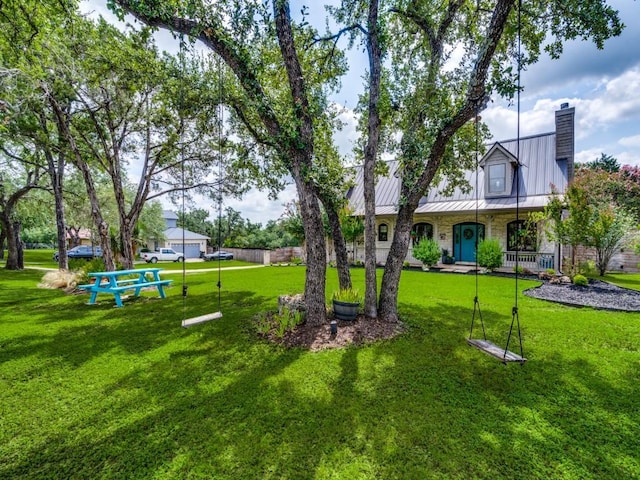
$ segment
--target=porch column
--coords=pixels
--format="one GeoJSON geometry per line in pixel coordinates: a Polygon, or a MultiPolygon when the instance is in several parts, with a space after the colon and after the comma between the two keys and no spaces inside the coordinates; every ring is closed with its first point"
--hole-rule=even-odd
{"type": "Polygon", "coordinates": [[[485,216],[487,224],[487,229],[486,233],[485,238],[491,238],[492,236],[492,224],[494,217],[493,215],[487,215],[485,216]]]}

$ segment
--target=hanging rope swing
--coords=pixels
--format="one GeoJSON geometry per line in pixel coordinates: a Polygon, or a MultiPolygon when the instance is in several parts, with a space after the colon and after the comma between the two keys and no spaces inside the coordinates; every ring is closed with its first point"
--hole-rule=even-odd
{"type": "MultiPolygon", "coordinates": [[[[218,98],[218,102],[216,110],[216,121],[218,148],[217,162],[218,164],[218,183],[217,196],[218,218],[218,236],[217,241],[218,251],[221,250],[222,191],[223,180],[222,179],[222,156],[223,158],[222,145],[223,112],[222,105],[222,75],[221,66],[218,60],[217,65],[218,80],[217,78],[218,98]]],[[[182,323],[182,327],[185,328],[198,324],[213,320],[222,318],[221,305],[221,260],[218,256],[218,278],[217,282],[218,296],[217,300],[218,306],[218,311],[191,318],[186,318],[186,303],[188,288],[186,280],[186,271],[185,264],[183,261],[182,280],[183,316],[182,323]]],[[[185,217],[185,180],[184,149],[181,145],[182,185],[182,212],[183,220],[185,217]]],[[[184,73],[184,56],[182,51],[184,44],[181,36],[180,46],[182,61],[182,68],[184,73]]],[[[181,102],[184,102],[184,87],[181,87],[181,102]]],[[[185,233],[183,227],[182,232],[183,250],[185,243],[185,233]]]]}
{"type": "MultiPolygon", "coordinates": [[[[524,354],[519,316],[518,303],[519,248],[516,244],[515,261],[515,284],[514,305],[512,309],[512,317],[505,348],[503,348],[487,340],[485,327],[478,295],[478,236],[476,232],[475,249],[475,289],[474,306],[469,336],[466,343],[485,353],[498,359],[505,364],[512,362],[523,364],[527,361],[524,354]],[[520,350],[520,355],[509,350],[510,343],[515,329],[518,338],[520,350]],[[476,318],[480,322],[482,333],[482,338],[474,338],[473,334],[476,318]]],[[[517,14],[518,18],[517,49],[517,127],[516,154],[517,164],[515,173],[516,193],[516,223],[520,224],[519,216],[521,163],[520,162],[520,111],[521,69],[521,1],[519,1],[517,14]]],[[[478,225],[479,185],[479,159],[478,155],[479,147],[479,106],[476,101],[475,145],[476,175],[476,199],[475,216],[476,226],[478,225]]]]}

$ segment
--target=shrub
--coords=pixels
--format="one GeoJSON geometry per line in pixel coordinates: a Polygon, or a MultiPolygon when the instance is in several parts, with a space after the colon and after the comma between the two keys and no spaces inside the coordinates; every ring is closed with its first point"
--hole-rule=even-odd
{"type": "Polygon", "coordinates": [[[574,285],[581,286],[587,286],[588,284],[588,279],[584,276],[580,274],[578,274],[573,277],[573,281],[574,285]]]}
{"type": "Polygon", "coordinates": [[[414,247],[412,253],[413,257],[420,261],[427,266],[431,266],[436,265],[441,256],[441,250],[439,245],[434,239],[422,239],[418,245],[414,247]]]}
{"type": "Polygon", "coordinates": [[[301,257],[292,257],[291,260],[292,263],[296,265],[300,265],[304,262],[303,261],[301,257]]]}
{"type": "Polygon", "coordinates": [[[73,290],[79,282],[77,272],[73,272],[65,270],[57,270],[48,272],[44,275],[38,287],[43,288],[61,289],[68,290],[73,290]]]}
{"type": "Polygon", "coordinates": [[[403,263],[403,267],[406,268],[407,268],[411,265],[410,264],[408,261],[404,261],[403,263]]]}
{"type": "MultiPolygon", "coordinates": [[[[92,281],[88,274],[92,272],[100,272],[105,271],[105,265],[102,258],[95,258],[91,260],[75,259],[69,260],[69,269],[75,272],[78,283],[83,284],[91,283],[92,281]]],[[[122,265],[118,262],[116,262],[116,270],[122,270],[122,265]]]]}
{"type": "Polygon", "coordinates": [[[523,274],[525,271],[524,267],[520,265],[516,266],[514,266],[513,269],[514,273],[521,274],[523,274]]]}
{"type": "Polygon", "coordinates": [[[282,339],[287,332],[292,331],[299,325],[303,323],[305,318],[305,313],[301,311],[293,311],[286,307],[282,309],[282,313],[272,312],[258,314],[255,319],[256,329],[259,334],[263,336],[268,336],[271,334],[280,339],[282,339]]]}
{"type": "Polygon", "coordinates": [[[260,335],[267,335],[271,331],[272,325],[271,319],[269,314],[265,312],[260,312],[256,317],[255,321],[257,330],[260,335]]]}
{"type": "Polygon", "coordinates": [[[595,275],[597,272],[596,265],[595,261],[591,260],[587,260],[579,263],[578,268],[578,273],[582,275],[587,276],[595,275]]]}
{"type": "Polygon", "coordinates": [[[554,269],[552,268],[548,268],[544,271],[549,275],[554,276],[556,273],[554,269]]]}
{"type": "Polygon", "coordinates": [[[499,268],[503,265],[503,255],[502,248],[499,241],[495,237],[479,241],[477,253],[477,258],[479,266],[492,270],[499,268]]]}

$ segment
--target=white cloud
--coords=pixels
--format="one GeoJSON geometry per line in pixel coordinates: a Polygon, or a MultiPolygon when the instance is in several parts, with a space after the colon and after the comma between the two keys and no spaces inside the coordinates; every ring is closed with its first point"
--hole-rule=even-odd
{"type": "Polygon", "coordinates": [[[618,143],[621,145],[629,147],[636,147],[640,148],[640,135],[634,135],[636,136],[625,137],[621,138],[618,143]]]}
{"type": "Polygon", "coordinates": [[[341,109],[341,111],[338,117],[342,124],[342,128],[334,133],[333,139],[341,156],[349,159],[353,159],[353,149],[359,135],[357,131],[358,115],[351,109],[334,104],[334,108],[341,109]]]}
{"type": "MultiPolygon", "coordinates": [[[[288,185],[278,196],[277,200],[269,200],[267,192],[262,192],[258,190],[254,189],[245,194],[242,199],[228,198],[223,199],[223,212],[225,207],[229,207],[241,212],[242,217],[248,219],[254,223],[261,223],[264,227],[269,220],[278,220],[285,209],[283,205],[297,199],[297,193],[294,185],[288,185]]],[[[210,215],[213,219],[218,216],[217,206],[213,205],[210,209],[210,215]]]]}
{"type": "Polygon", "coordinates": [[[575,153],[575,161],[578,163],[584,163],[593,161],[601,157],[602,150],[597,148],[588,149],[579,151],[575,153]]]}
{"type": "Polygon", "coordinates": [[[640,155],[638,151],[633,152],[625,151],[620,151],[622,152],[617,152],[614,156],[618,161],[620,165],[640,166],[640,155]]]}
{"type": "MultiPolygon", "coordinates": [[[[546,99],[538,101],[532,109],[527,111],[521,111],[520,118],[520,137],[554,131],[555,127],[555,111],[559,109],[561,102],[557,100],[546,99]]],[[[517,124],[518,118],[516,106],[510,108],[500,105],[489,108],[480,114],[482,118],[490,128],[493,140],[498,141],[512,139],[517,137],[517,124]]]]}

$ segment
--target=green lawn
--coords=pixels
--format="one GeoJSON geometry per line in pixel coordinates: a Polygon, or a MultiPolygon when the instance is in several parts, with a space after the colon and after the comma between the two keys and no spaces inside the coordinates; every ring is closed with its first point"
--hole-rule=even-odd
{"type": "MultiPolygon", "coordinates": [[[[58,263],[53,260],[53,255],[56,250],[46,249],[39,249],[35,250],[25,250],[25,258],[24,262],[26,268],[33,267],[58,269],[58,263]]],[[[213,261],[205,262],[201,261],[189,262],[185,262],[186,270],[218,269],[218,261],[213,261]]],[[[236,260],[219,262],[222,268],[245,266],[253,266],[257,264],[236,260]]],[[[154,266],[170,270],[178,270],[182,271],[183,264],[178,262],[160,262],[154,266]]],[[[135,269],[152,266],[136,258],[135,269]]],[[[0,260],[0,266],[6,264],[5,260],[0,260]]]]}
{"type": "MultiPolygon", "coordinates": [[[[189,274],[189,296],[184,304],[178,279],[164,301],[146,296],[117,309],[106,295],[97,306],[84,305],[87,297],[36,288],[42,271],[0,272],[0,478],[23,479],[169,478],[238,479],[506,479],[523,478],[618,479],[640,477],[640,315],[566,307],[522,296],[518,298],[528,364],[505,366],[465,344],[475,293],[474,276],[405,271],[401,282],[400,309],[409,330],[400,337],[363,347],[314,353],[280,348],[257,339],[252,330],[252,317],[259,311],[276,308],[276,295],[302,291],[305,271],[300,267],[269,267],[222,272],[222,319],[185,330],[180,328],[181,319],[217,310],[217,272],[189,274]]],[[[480,299],[489,336],[498,343],[504,338],[514,300],[514,281],[505,278],[479,277],[480,299]]],[[[334,269],[329,271],[328,295],[336,285],[334,269]]],[[[353,270],[355,283],[362,287],[364,271],[353,270]]],[[[640,281],[640,276],[623,276],[628,284],[640,281]]],[[[520,280],[520,289],[536,285],[520,280]]]]}

